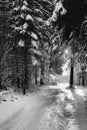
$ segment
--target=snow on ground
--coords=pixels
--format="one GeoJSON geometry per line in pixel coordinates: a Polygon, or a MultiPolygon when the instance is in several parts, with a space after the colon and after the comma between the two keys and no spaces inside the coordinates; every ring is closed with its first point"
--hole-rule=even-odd
{"type": "Polygon", "coordinates": [[[39,130],[65,130],[66,123],[65,118],[63,115],[62,111],[60,107],[60,105],[53,104],[55,105],[53,106],[51,106],[47,108],[41,119],[39,126],[39,130]]]}
{"type": "MultiPolygon", "coordinates": [[[[66,121],[67,125],[67,130],[86,130],[87,128],[87,111],[86,113],[87,109],[87,88],[86,88],[79,86],[74,86],[74,89],[69,89],[69,84],[67,83],[63,84],[65,83],[58,83],[58,84],[53,86],[51,85],[47,87],[52,90],[53,88],[53,91],[57,91],[57,90],[61,92],[55,96],[57,97],[56,99],[56,103],[60,104],[58,105],[63,107],[60,108],[62,108],[62,112],[61,113],[64,117],[66,121]]],[[[59,109],[59,108],[60,107],[56,108],[59,109]]],[[[60,130],[59,128],[58,130],[60,130]]]]}
{"type": "MultiPolygon", "coordinates": [[[[69,88],[69,83],[58,83],[58,84],[54,86],[52,85],[48,86],[48,88],[55,89],[59,89],[64,92],[67,93],[67,97],[70,99],[71,99],[75,100],[74,99],[73,95],[70,89],[69,88]]],[[[86,88],[79,86],[74,86],[74,90],[76,94],[85,98],[87,95],[87,88],[86,88]]]]}
{"type": "Polygon", "coordinates": [[[16,95],[15,93],[7,91],[4,91],[0,92],[0,123],[4,121],[9,118],[11,118],[14,114],[15,113],[19,111],[21,109],[22,109],[25,104],[27,100],[27,97],[25,96],[16,95]]]}
{"type": "MultiPolygon", "coordinates": [[[[61,83],[57,85],[50,85],[46,87],[45,85],[43,89],[42,87],[42,92],[40,93],[46,97],[51,98],[52,98],[53,101],[54,99],[54,103],[49,107],[47,109],[45,112],[45,113],[42,117],[40,124],[40,130],[62,130],[60,129],[65,130],[79,130],[79,125],[78,125],[76,116],[77,110],[77,103],[76,99],[73,94],[72,90],[68,88],[69,84],[63,84],[61,83]]],[[[81,93],[81,90],[79,90],[77,87],[76,92],[80,92],[81,93]]]]}
{"type": "MultiPolygon", "coordinates": [[[[73,89],[69,89],[69,84],[65,83],[66,84],[60,83],[56,84],[58,85],[52,85],[40,87],[40,90],[35,93],[32,93],[27,96],[21,96],[13,94],[8,97],[8,96],[5,98],[7,101],[1,102],[0,107],[0,123],[8,118],[11,120],[6,126],[6,128],[8,128],[10,123],[11,127],[13,128],[9,130],[25,130],[23,129],[28,130],[26,129],[33,130],[62,130],[87,130],[87,108],[86,104],[87,96],[87,88],[83,88],[79,86],[75,86],[75,88],[73,89]],[[23,110],[20,115],[14,118],[15,117],[11,118],[14,114],[15,113],[22,110],[23,107],[23,110]],[[17,121],[20,120],[20,122],[17,121]],[[17,122],[17,124],[14,123],[17,122]],[[11,124],[13,123],[14,125],[11,124]]],[[[5,128],[1,130],[6,130],[5,128]]]]}

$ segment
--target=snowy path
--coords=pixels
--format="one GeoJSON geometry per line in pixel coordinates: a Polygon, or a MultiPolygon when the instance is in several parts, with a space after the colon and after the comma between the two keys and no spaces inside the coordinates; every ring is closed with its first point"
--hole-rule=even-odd
{"type": "Polygon", "coordinates": [[[12,117],[11,117],[5,121],[1,123],[0,124],[0,130],[29,130],[27,129],[32,130],[38,130],[39,128],[39,124],[41,117],[42,113],[44,113],[44,112],[47,107],[48,106],[52,103],[52,100],[50,104],[50,102],[49,99],[48,101],[46,97],[46,100],[44,96],[41,96],[41,94],[37,94],[37,95],[34,96],[33,94],[31,97],[29,95],[29,100],[27,100],[27,102],[24,107],[19,110],[21,111],[16,112],[14,116],[12,117]]]}
{"type": "Polygon", "coordinates": [[[0,130],[87,130],[87,110],[84,98],[84,92],[85,91],[80,90],[76,89],[71,91],[71,90],[62,87],[65,85],[61,84],[58,86],[53,87],[55,86],[41,88],[41,91],[40,91],[35,94],[31,94],[27,100],[25,106],[23,107],[11,117],[5,121],[1,123],[0,124],[0,130]],[[80,92],[81,91],[83,92],[83,94],[82,92],[80,96],[80,92]],[[60,88],[61,86],[61,90],[60,88]]]}

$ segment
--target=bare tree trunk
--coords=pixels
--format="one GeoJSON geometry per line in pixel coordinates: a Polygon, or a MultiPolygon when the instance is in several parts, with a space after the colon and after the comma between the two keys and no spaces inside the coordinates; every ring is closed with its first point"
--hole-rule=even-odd
{"type": "Polygon", "coordinates": [[[16,75],[16,81],[17,87],[15,87],[15,90],[20,87],[19,86],[18,80],[19,82],[18,77],[18,49],[16,52],[16,73],[17,77],[16,75]]]}
{"type": "Polygon", "coordinates": [[[38,83],[37,78],[37,67],[35,67],[35,83],[37,84],[38,83]]]}
{"type": "Polygon", "coordinates": [[[46,83],[49,83],[49,71],[50,67],[50,63],[49,60],[46,64],[46,83]]]}
{"type": "Polygon", "coordinates": [[[74,76],[74,69],[73,58],[71,58],[71,64],[70,77],[70,88],[73,88],[73,84],[74,76]]]}
{"type": "Polygon", "coordinates": [[[18,90],[20,87],[20,79],[21,78],[17,77],[17,84],[18,90]]]}
{"type": "Polygon", "coordinates": [[[83,75],[82,78],[82,86],[85,86],[85,80],[83,75]]]}
{"type": "Polygon", "coordinates": [[[18,78],[18,48],[14,48],[13,51],[14,52],[15,64],[13,64],[13,70],[12,74],[13,72],[13,76],[12,83],[13,81],[14,90],[16,93],[18,86],[18,80],[17,82],[18,78]]]}
{"type": "Polygon", "coordinates": [[[15,48],[15,53],[16,57],[15,55],[16,61],[16,69],[15,67],[16,70],[15,71],[17,72],[13,74],[14,80],[14,82],[16,77],[16,79],[15,91],[17,91],[17,89],[21,87],[21,82],[20,78],[19,73],[20,70],[18,69],[20,68],[19,65],[20,60],[19,59],[23,60],[21,56],[23,52],[22,48],[15,48]],[[15,75],[16,73],[16,76],[15,75]]]}
{"type": "Polygon", "coordinates": [[[44,85],[44,63],[42,61],[41,68],[41,72],[40,81],[40,85],[44,85]]]}
{"type": "Polygon", "coordinates": [[[24,78],[23,91],[23,95],[27,94],[26,93],[26,89],[28,84],[28,63],[27,58],[28,50],[25,46],[23,49],[24,49],[24,65],[25,67],[24,78]]]}

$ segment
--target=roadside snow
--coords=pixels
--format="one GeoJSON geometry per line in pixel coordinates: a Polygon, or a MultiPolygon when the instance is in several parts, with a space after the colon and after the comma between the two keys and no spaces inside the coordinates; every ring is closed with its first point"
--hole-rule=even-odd
{"type": "Polygon", "coordinates": [[[4,90],[4,92],[0,92],[0,123],[4,121],[9,118],[10,118],[17,112],[24,107],[25,103],[26,105],[27,97],[26,96],[22,96],[16,95],[12,93],[13,94],[8,94],[8,91],[7,94],[4,90]]]}

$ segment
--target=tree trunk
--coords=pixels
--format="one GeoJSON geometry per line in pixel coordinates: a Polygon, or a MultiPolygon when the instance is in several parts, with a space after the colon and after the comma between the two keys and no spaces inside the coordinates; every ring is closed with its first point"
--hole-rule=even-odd
{"type": "Polygon", "coordinates": [[[28,50],[25,46],[23,49],[24,49],[24,65],[25,67],[24,78],[23,91],[23,95],[27,94],[26,93],[26,89],[28,84],[28,63],[27,58],[28,50]]]}
{"type": "Polygon", "coordinates": [[[44,63],[42,63],[41,66],[41,72],[40,81],[40,85],[44,85],[44,63]]]}
{"type": "Polygon", "coordinates": [[[19,90],[20,86],[20,79],[21,78],[17,77],[17,87],[19,90]]]}
{"type": "Polygon", "coordinates": [[[73,58],[71,58],[71,64],[70,77],[70,88],[73,88],[73,84],[74,74],[74,69],[73,58]]]}
{"type": "Polygon", "coordinates": [[[48,61],[46,65],[46,83],[49,83],[49,72],[50,66],[50,62],[48,61]]]}
{"type": "Polygon", "coordinates": [[[36,86],[38,82],[37,79],[37,67],[35,67],[35,80],[36,86]]]}
{"type": "Polygon", "coordinates": [[[83,75],[82,78],[82,86],[85,86],[85,80],[83,75]]]}
{"type": "MultiPolygon", "coordinates": [[[[16,53],[16,81],[15,90],[16,92],[19,87],[20,89],[20,79],[18,75],[19,73],[19,57],[20,59],[19,55],[20,56],[22,52],[19,50],[22,48],[17,48],[15,49],[16,53]]],[[[15,73],[14,72],[14,74],[15,74],[15,73]]],[[[14,76],[15,78],[15,75],[14,76]]]]}
{"type": "Polygon", "coordinates": [[[13,64],[13,82],[14,90],[16,93],[18,86],[17,80],[18,76],[18,48],[14,48],[13,50],[15,57],[14,56],[15,60],[15,64],[13,64]]]}

